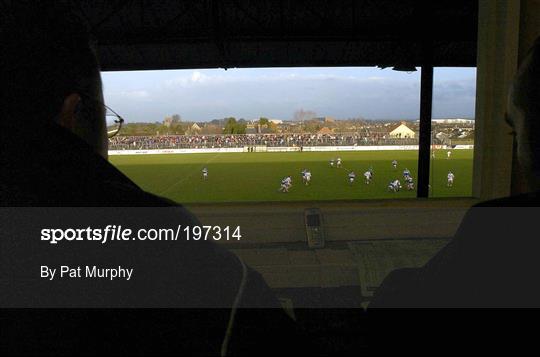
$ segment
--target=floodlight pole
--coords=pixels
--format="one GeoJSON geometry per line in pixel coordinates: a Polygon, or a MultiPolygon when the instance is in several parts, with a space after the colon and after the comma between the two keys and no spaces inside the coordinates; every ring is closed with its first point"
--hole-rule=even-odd
{"type": "Polygon", "coordinates": [[[430,63],[425,63],[421,68],[421,82],[420,105],[419,149],[418,158],[418,177],[417,198],[427,198],[429,195],[430,161],[431,137],[432,104],[433,88],[433,65],[430,63]]]}

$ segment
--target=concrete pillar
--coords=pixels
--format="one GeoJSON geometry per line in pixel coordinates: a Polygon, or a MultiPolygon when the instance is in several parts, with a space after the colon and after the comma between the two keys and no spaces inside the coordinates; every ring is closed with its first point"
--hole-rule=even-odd
{"type": "Polygon", "coordinates": [[[512,171],[512,152],[513,142],[509,127],[504,120],[508,88],[517,68],[518,58],[520,18],[520,8],[521,2],[517,0],[479,0],[477,72],[477,87],[475,144],[474,161],[473,195],[483,200],[506,196],[510,194],[512,171]]]}

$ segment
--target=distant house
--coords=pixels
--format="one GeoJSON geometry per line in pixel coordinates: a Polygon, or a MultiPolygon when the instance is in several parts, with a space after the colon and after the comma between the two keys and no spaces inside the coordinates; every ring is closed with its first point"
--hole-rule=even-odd
{"type": "Polygon", "coordinates": [[[171,117],[166,117],[163,121],[163,125],[166,127],[171,127],[171,126],[173,122],[173,118],[171,117]]]}
{"type": "Polygon", "coordinates": [[[270,122],[277,125],[282,124],[283,124],[283,120],[277,119],[269,119],[269,123],[270,122]]]}
{"type": "Polygon", "coordinates": [[[332,134],[333,132],[333,130],[327,127],[324,127],[320,129],[317,133],[320,134],[332,134]]]}
{"type": "Polygon", "coordinates": [[[204,125],[201,131],[201,134],[221,134],[223,130],[221,126],[216,125],[207,123],[207,124],[204,125]]]}
{"type": "Polygon", "coordinates": [[[416,133],[405,124],[405,122],[401,122],[398,126],[394,128],[389,131],[388,136],[392,138],[415,138],[416,134],[416,133]]]}
{"type": "Polygon", "coordinates": [[[271,133],[271,131],[269,125],[266,124],[262,125],[259,124],[258,127],[259,133],[264,134],[271,133]]]}
{"type": "Polygon", "coordinates": [[[247,124],[246,126],[245,133],[248,134],[256,134],[257,132],[257,125],[253,124],[247,124]]]}
{"type": "Polygon", "coordinates": [[[472,119],[452,118],[450,119],[432,119],[432,123],[441,124],[463,124],[474,125],[475,121],[472,119]]]}
{"type": "Polygon", "coordinates": [[[260,125],[262,124],[256,123],[246,124],[246,134],[264,134],[272,132],[267,124],[260,125]]]}
{"type": "Polygon", "coordinates": [[[335,118],[327,116],[323,117],[317,117],[312,119],[312,120],[317,121],[323,123],[333,123],[335,122],[335,118]]]}
{"type": "Polygon", "coordinates": [[[201,128],[197,123],[194,123],[193,125],[189,127],[186,131],[186,134],[191,135],[195,135],[201,132],[202,129],[201,128]]]}
{"type": "Polygon", "coordinates": [[[324,122],[327,123],[334,123],[336,121],[335,118],[327,116],[325,117],[324,118],[324,122]]]}

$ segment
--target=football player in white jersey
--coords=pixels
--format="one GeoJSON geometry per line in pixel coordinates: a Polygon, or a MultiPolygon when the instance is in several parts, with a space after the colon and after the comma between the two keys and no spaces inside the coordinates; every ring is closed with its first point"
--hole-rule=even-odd
{"type": "Polygon", "coordinates": [[[289,188],[292,186],[292,179],[290,175],[285,178],[286,183],[289,188]]]}
{"type": "Polygon", "coordinates": [[[336,162],[336,166],[337,168],[341,168],[342,164],[341,158],[339,157],[338,157],[336,162]]]}
{"type": "Polygon", "coordinates": [[[292,180],[290,176],[288,176],[283,179],[282,178],[281,185],[279,191],[282,192],[289,192],[289,189],[292,185],[292,180]]]}
{"type": "Polygon", "coordinates": [[[356,177],[356,173],[355,175],[354,171],[350,171],[352,172],[349,172],[348,176],[349,184],[351,184],[351,186],[354,182],[356,177]]]}
{"type": "Polygon", "coordinates": [[[372,171],[369,170],[364,173],[365,180],[365,184],[369,184],[371,183],[372,175],[372,171]]]}
{"type": "Polygon", "coordinates": [[[306,186],[309,185],[309,184],[311,180],[311,173],[308,169],[305,173],[305,184],[306,186]]]}
{"type": "Polygon", "coordinates": [[[405,178],[405,179],[407,190],[412,191],[410,190],[414,190],[414,183],[413,179],[410,175],[405,178]]]}
{"type": "Polygon", "coordinates": [[[202,174],[203,180],[207,180],[208,178],[208,170],[205,166],[202,170],[202,174]]]}
{"type": "Polygon", "coordinates": [[[447,176],[447,187],[451,187],[453,186],[454,178],[455,177],[453,173],[450,170],[447,176]]]}
{"type": "Polygon", "coordinates": [[[406,178],[411,176],[411,175],[410,171],[406,168],[405,169],[403,172],[403,175],[404,179],[408,179],[406,178]]]}
{"type": "Polygon", "coordinates": [[[396,169],[397,169],[398,162],[396,161],[398,160],[393,160],[392,163],[393,168],[396,169]]]}
{"type": "Polygon", "coordinates": [[[401,189],[401,185],[399,180],[397,179],[392,181],[391,181],[389,185],[388,184],[388,189],[393,192],[397,192],[401,189]]]}

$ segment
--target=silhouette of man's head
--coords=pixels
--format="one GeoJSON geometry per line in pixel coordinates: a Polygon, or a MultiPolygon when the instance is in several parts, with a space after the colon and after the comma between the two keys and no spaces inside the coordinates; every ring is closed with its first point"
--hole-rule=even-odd
{"type": "Polygon", "coordinates": [[[508,108],[507,119],[509,123],[514,129],[516,138],[517,157],[528,191],[540,190],[540,39],[539,37],[521,64],[510,91],[508,99],[508,108]]]}
{"type": "MultiPolygon", "coordinates": [[[[107,138],[101,81],[98,62],[87,29],[77,17],[67,9],[48,3],[41,7],[38,3],[19,5],[16,1],[10,9],[1,15],[2,25],[0,32],[3,50],[2,69],[4,80],[1,103],[4,116],[1,120],[3,126],[22,129],[33,135],[39,135],[41,126],[48,122],[54,122],[71,131],[85,141],[97,152],[103,156],[107,156],[107,138]]],[[[44,140],[54,140],[54,138],[44,138],[44,140]]]]}

